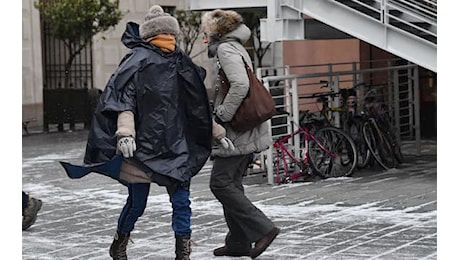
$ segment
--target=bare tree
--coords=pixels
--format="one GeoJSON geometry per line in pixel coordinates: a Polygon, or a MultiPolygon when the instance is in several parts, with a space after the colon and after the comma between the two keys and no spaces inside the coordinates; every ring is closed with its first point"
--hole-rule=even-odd
{"type": "Polygon", "coordinates": [[[181,46],[186,54],[190,55],[192,51],[196,41],[200,35],[201,17],[201,12],[188,10],[175,10],[174,15],[177,19],[179,23],[181,29],[181,33],[178,38],[178,41],[181,46]]]}
{"type": "Polygon", "coordinates": [[[253,35],[253,38],[251,42],[252,46],[254,50],[255,57],[257,60],[257,67],[261,67],[262,62],[263,58],[270,47],[271,43],[264,44],[261,40],[260,23],[260,18],[266,18],[266,11],[257,11],[255,12],[246,12],[242,14],[244,18],[245,22],[251,30],[253,35]]]}
{"type": "Polygon", "coordinates": [[[39,10],[41,15],[50,26],[52,36],[62,41],[67,49],[69,55],[65,64],[65,87],[69,87],[69,83],[72,65],[76,56],[91,42],[93,36],[100,32],[103,32],[118,24],[122,17],[122,13],[118,8],[119,4],[119,0],[109,1],[111,0],[58,0],[52,1],[44,0],[35,1],[35,7],[39,10]]]}

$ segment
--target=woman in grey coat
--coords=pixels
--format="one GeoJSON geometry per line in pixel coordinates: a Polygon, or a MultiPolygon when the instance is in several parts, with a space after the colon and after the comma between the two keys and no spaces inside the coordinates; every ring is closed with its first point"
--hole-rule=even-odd
{"type": "Polygon", "coordinates": [[[243,45],[251,36],[251,31],[243,22],[241,15],[233,11],[225,11],[218,9],[202,15],[202,27],[205,34],[205,40],[208,44],[208,57],[217,57],[219,66],[223,69],[230,83],[230,88],[226,96],[217,90],[214,105],[214,120],[225,128],[227,137],[234,145],[234,149],[226,149],[222,145],[212,151],[214,159],[210,182],[210,189],[222,205],[226,222],[229,229],[225,241],[225,245],[214,250],[214,256],[250,256],[254,258],[262,254],[279,233],[280,229],[276,227],[273,222],[246,197],[242,183],[244,174],[252,159],[253,154],[267,149],[271,143],[267,121],[253,129],[242,132],[233,130],[229,123],[249,89],[249,79],[241,56],[252,69],[252,63],[250,57],[243,45]]]}

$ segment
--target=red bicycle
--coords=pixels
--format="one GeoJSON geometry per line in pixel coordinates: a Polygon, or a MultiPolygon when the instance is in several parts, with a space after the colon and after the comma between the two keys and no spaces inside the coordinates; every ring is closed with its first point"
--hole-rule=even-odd
{"type": "MultiPolygon", "coordinates": [[[[274,159],[274,167],[276,171],[275,183],[279,184],[284,183],[291,183],[297,181],[306,181],[310,176],[316,175],[322,178],[339,177],[351,176],[356,168],[357,160],[357,151],[353,140],[344,132],[337,128],[328,126],[319,128],[311,131],[312,125],[307,123],[302,125],[292,133],[279,138],[274,142],[273,146],[276,151],[276,156],[274,159]],[[300,144],[293,150],[289,142],[297,135],[299,135],[300,144]]],[[[283,111],[282,113],[289,114],[283,111]]],[[[304,122],[304,120],[299,121],[304,122]]]]}

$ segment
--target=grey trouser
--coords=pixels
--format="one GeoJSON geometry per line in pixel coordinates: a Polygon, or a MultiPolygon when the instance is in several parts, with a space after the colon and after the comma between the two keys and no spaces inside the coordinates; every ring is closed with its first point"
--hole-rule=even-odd
{"type": "Polygon", "coordinates": [[[215,157],[211,174],[210,183],[210,188],[212,192],[222,205],[226,221],[229,231],[227,234],[225,244],[229,250],[241,252],[248,252],[251,248],[251,243],[256,241],[271,230],[275,226],[272,222],[265,214],[252,204],[250,200],[245,195],[242,183],[244,174],[252,158],[252,154],[229,157],[215,157]]]}

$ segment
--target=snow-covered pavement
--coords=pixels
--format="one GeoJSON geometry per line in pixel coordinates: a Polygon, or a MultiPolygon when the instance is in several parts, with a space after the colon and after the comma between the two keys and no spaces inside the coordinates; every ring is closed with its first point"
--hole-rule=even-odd
{"type": "MultiPolygon", "coordinates": [[[[315,182],[288,184],[277,186],[268,185],[264,174],[253,174],[245,178],[245,191],[255,204],[281,228],[281,233],[268,249],[258,259],[410,259],[437,259],[437,176],[436,141],[423,141],[421,157],[415,157],[412,143],[403,148],[407,161],[396,169],[384,172],[377,167],[358,171],[353,177],[330,179],[315,182]]],[[[127,189],[113,180],[97,174],[91,174],[79,180],[69,179],[57,161],[81,162],[85,147],[86,131],[33,135],[23,137],[23,190],[44,201],[36,223],[28,230],[22,232],[22,259],[56,259],[61,260],[80,259],[110,259],[108,252],[116,226],[117,218],[127,196],[127,189]]],[[[174,239],[170,224],[171,214],[170,204],[165,189],[152,184],[147,209],[136,225],[131,237],[134,243],[128,243],[128,259],[174,259],[174,239]]],[[[214,257],[211,250],[222,245],[227,230],[221,206],[209,190],[208,185],[212,161],[208,163],[192,181],[191,195],[193,215],[192,219],[193,239],[195,243],[192,248],[192,259],[237,259],[228,257],[214,257]]]]}

